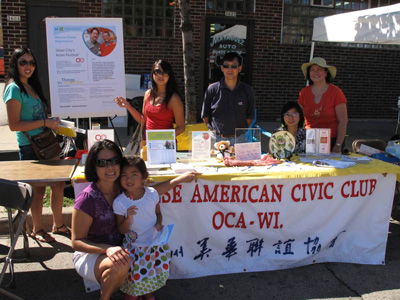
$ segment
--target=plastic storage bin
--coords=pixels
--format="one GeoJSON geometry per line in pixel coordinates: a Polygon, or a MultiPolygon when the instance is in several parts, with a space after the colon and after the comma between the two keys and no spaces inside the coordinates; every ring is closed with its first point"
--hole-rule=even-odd
{"type": "Polygon", "coordinates": [[[400,158],[400,146],[389,146],[387,147],[386,148],[386,152],[389,153],[398,158],[400,158]]]}

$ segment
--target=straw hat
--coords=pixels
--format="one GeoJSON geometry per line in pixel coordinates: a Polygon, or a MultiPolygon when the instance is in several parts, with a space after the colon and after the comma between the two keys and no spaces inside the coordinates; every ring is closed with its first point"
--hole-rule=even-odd
{"type": "Polygon", "coordinates": [[[327,65],[326,60],[320,57],[315,57],[308,63],[306,63],[302,64],[301,68],[305,78],[307,78],[307,71],[308,67],[315,64],[327,69],[330,74],[332,79],[335,78],[337,71],[336,67],[327,65]]]}

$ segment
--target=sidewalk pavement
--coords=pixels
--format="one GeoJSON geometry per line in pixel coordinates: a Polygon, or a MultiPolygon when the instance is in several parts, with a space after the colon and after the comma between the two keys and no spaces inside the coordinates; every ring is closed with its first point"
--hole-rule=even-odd
{"type": "MultiPolygon", "coordinates": [[[[307,299],[329,299],[342,300],[346,299],[369,300],[393,300],[400,299],[400,223],[392,220],[389,227],[385,265],[365,265],[338,263],[323,263],[285,270],[212,276],[191,279],[169,280],[166,285],[155,293],[156,299],[161,300],[171,300],[192,299],[196,300],[267,299],[292,300],[307,299]]],[[[16,294],[24,299],[40,300],[47,299],[99,299],[99,292],[85,293],[82,280],[74,269],[71,258],[73,252],[70,246],[70,240],[64,236],[56,235],[57,242],[50,244],[37,242],[29,238],[30,250],[30,257],[26,259],[22,249],[22,237],[18,242],[16,254],[14,261],[16,285],[16,290],[6,286],[6,290],[16,294]]],[[[0,258],[4,256],[5,251],[10,242],[7,236],[0,235],[0,258]]],[[[10,279],[8,270],[4,280],[5,285],[10,279]]],[[[0,299],[9,299],[1,294],[0,299]]]]}

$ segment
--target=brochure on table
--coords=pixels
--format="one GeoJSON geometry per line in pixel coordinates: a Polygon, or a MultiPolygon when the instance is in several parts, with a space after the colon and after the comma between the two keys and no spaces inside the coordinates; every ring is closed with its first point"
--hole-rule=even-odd
{"type": "Polygon", "coordinates": [[[235,128],[235,159],[243,161],[253,160],[257,160],[261,159],[261,133],[260,129],[256,128],[249,129],[247,128],[235,128]]]}
{"type": "Polygon", "coordinates": [[[51,108],[51,115],[62,118],[103,117],[126,116],[126,109],[122,108],[115,104],[114,99],[117,95],[125,97],[125,73],[122,18],[46,18],[46,29],[51,108]]]}
{"type": "Polygon", "coordinates": [[[329,155],[331,146],[331,129],[329,128],[313,128],[311,129],[306,129],[306,153],[309,154],[325,155],[329,155]]]}
{"type": "Polygon", "coordinates": [[[147,160],[149,165],[156,164],[167,164],[176,163],[176,145],[175,132],[174,128],[169,130],[146,130],[147,150],[147,160]]]}
{"type": "Polygon", "coordinates": [[[190,137],[189,144],[191,147],[190,151],[191,153],[191,159],[197,161],[202,161],[209,160],[211,156],[211,149],[215,142],[215,133],[211,131],[192,131],[189,135],[190,137]]]}
{"type": "Polygon", "coordinates": [[[99,130],[87,130],[88,144],[88,149],[90,149],[93,144],[98,141],[103,141],[101,140],[107,139],[113,141],[114,141],[114,130],[112,129],[103,129],[99,130]]]}

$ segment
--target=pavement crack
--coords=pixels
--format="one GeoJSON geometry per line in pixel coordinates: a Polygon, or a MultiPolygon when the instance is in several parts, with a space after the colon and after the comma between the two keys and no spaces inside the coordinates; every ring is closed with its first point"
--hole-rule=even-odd
{"type": "Polygon", "coordinates": [[[334,277],[340,283],[346,287],[351,291],[358,297],[363,298],[357,291],[352,288],[344,281],[336,275],[334,271],[330,268],[328,264],[325,265],[327,269],[334,277]]]}

